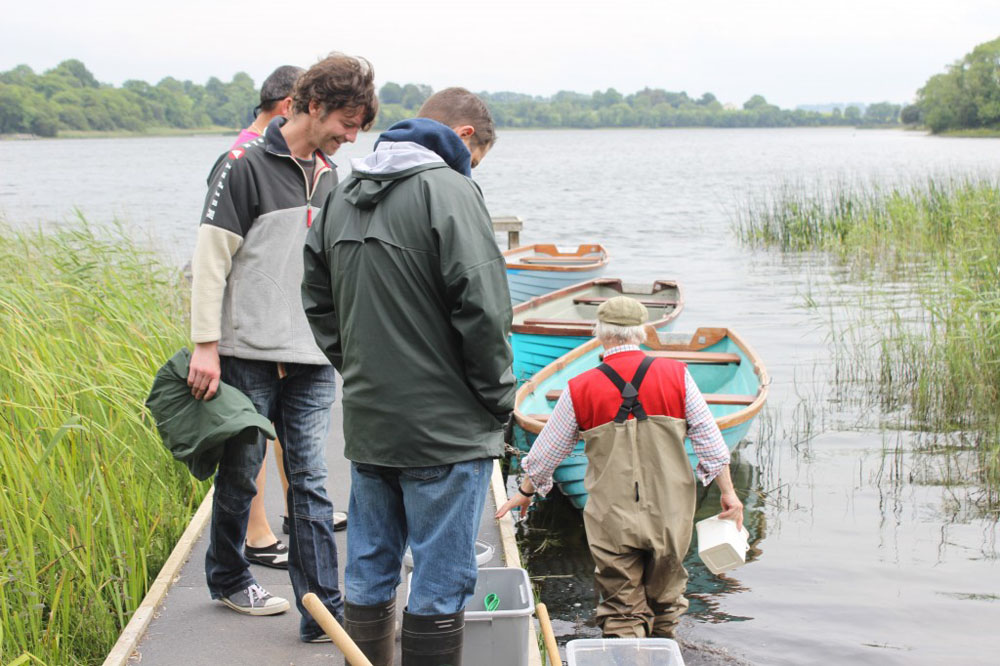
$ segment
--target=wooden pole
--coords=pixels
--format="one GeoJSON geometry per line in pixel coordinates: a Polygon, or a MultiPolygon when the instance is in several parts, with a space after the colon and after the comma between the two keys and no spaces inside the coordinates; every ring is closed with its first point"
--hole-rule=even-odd
{"type": "Polygon", "coordinates": [[[536,607],[536,614],[539,620],[548,657],[548,661],[551,666],[562,666],[562,662],[548,613],[544,603],[538,603],[536,607]]]}
{"type": "Polygon", "coordinates": [[[336,646],[344,654],[345,658],[350,666],[372,666],[371,662],[361,651],[315,594],[310,592],[303,596],[302,603],[336,646]]]}

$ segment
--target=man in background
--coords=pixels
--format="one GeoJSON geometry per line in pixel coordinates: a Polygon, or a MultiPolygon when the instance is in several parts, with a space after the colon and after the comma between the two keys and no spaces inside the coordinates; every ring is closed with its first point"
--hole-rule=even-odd
{"type": "MultiPolygon", "coordinates": [[[[326,158],[372,123],[378,109],[371,66],[364,60],[334,53],[304,72],[295,85],[290,118],[274,117],[263,136],[230,151],[216,171],[206,200],[192,264],[192,340],[196,343],[187,380],[196,399],[211,399],[221,379],[246,393],[261,414],[272,420],[285,450],[283,464],[290,484],[287,499],[290,521],[288,570],[301,614],[300,639],[307,642],[329,640],[301,604],[302,595],[313,591],[336,617],[341,618],[343,603],[339,587],[332,504],[327,495],[325,446],[335,386],[335,372],[314,341],[301,306],[302,245],[319,206],[336,184],[336,172],[326,158]]],[[[286,611],[289,603],[268,593],[255,581],[243,552],[250,503],[256,491],[254,482],[266,449],[262,438],[255,446],[226,446],[216,477],[209,548],[206,557],[206,576],[211,597],[244,614],[267,615],[286,611]]]]}
{"type": "Polygon", "coordinates": [[[255,118],[252,124],[241,131],[232,147],[236,148],[262,135],[270,122],[277,116],[287,117],[293,105],[292,94],[296,80],[305,70],[299,67],[288,65],[284,65],[273,71],[263,82],[260,91],[260,103],[254,110],[255,118]]]}
{"type": "Polygon", "coordinates": [[[475,588],[477,574],[474,547],[493,463],[503,452],[502,430],[512,408],[515,385],[508,335],[512,315],[504,261],[495,241],[489,214],[471,172],[495,143],[493,119],[483,101],[463,88],[448,88],[428,98],[415,119],[399,122],[380,136],[373,154],[352,162],[353,175],[332,194],[307,239],[302,300],[318,344],[344,377],[345,456],[352,461],[344,628],[376,666],[392,664],[396,594],[404,550],[409,543],[415,563],[402,628],[403,665],[461,664],[465,607],[475,588]]]}

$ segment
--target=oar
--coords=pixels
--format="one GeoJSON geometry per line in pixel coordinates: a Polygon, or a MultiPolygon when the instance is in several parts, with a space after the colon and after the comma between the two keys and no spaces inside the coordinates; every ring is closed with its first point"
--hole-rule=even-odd
{"type": "Polygon", "coordinates": [[[336,647],[341,650],[350,666],[372,666],[371,662],[361,651],[316,595],[310,592],[303,596],[303,604],[312,616],[330,638],[336,647]]]}
{"type": "Polygon", "coordinates": [[[557,644],[546,607],[544,603],[538,603],[536,607],[536,612],[541,628],[550,666],[562,666],[562,663],[557,644]]]}

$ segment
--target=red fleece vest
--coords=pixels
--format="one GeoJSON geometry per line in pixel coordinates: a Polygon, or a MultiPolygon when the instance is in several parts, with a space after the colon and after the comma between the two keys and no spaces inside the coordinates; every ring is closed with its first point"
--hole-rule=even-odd
{"type": "MultiPolygon", "coordinates": [[[[568,384],[579,428],[584,431],[613,421],[622,402],[621,394],[612,382],[595,367],[570,380],[568,384]]],[[[681,419],[686,417],[685,365],[678,361],[660,358],[652,363],[639,389],[639,400],[648,415],[665,415],[681,419]]],[[[630,382],[645,355],[642,351],[629,351],[613,354],[606,361],[626,382],[630,382]]]]}

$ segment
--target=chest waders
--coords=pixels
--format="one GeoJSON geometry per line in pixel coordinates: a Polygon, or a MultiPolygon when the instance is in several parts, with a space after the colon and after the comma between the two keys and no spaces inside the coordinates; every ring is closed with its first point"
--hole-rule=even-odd
{"type": "Polygon", "coordinates": [[[605,636],[632,637],[671,637],[688,603],[684,596],[688,575],[681,564],[690,544],[696,500],[696,482],[684,447],[686,420],[662,415],[648,415],[638,399],[638,391],[653,358],[644,358],[631,382],[626,382],[606,363],[598,367],[619,389],[623,401],[614,420],[582,432],[588,464],[584,482],[589,495],[584,511],[584,522],[595,566],[595,581],[600,597],[596,618],[605,636]]]}

